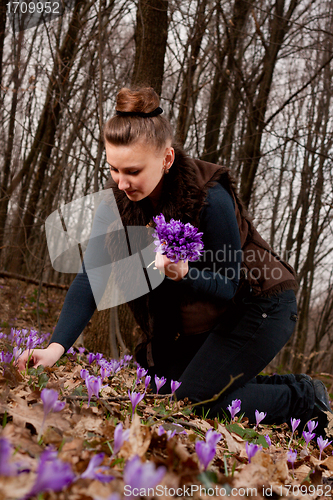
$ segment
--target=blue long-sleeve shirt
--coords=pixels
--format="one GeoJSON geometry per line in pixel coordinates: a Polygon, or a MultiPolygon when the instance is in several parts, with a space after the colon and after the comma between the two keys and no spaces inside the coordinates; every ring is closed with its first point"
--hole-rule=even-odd
{"type": "MultiPolygon", "coordinates": [[[[174,290],[179,297],[182,293],[224,306],[236,293],[239,282],[239,277],[241,262],[241,251],[239,230],[235,214],[234,202],[230,193],[218,183],[208,190],[206,202],[200,214],[200,223],[199,230],[203,232],[204,252],[200,260],[189,263],[189,271],[183,279],[177,282],[165,277],[170,281],[168,291],[174,290]]],[[[109,278],[110,273],[107,265],[110,261],[110,256],[105,244],[105,235],[110,224],[114,217],[112,210],[106,203],[102,202],[96,213],[90,238],[84,258],[83,272],[78,273],[67,293],[60,317],[50,341],[59,343],[67,350],[76,340],[91,318],[96,308],[96,298],[101,299],[109,278]],[[88,272],[94,266],[94,273],[88,272]]]]}

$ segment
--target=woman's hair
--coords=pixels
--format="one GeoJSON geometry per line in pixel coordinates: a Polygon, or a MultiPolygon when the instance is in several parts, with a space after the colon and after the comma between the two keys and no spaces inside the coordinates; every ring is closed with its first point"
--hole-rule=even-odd
{"type": "MultiPolygon", "coordinates": [[[[104,139],[108,144],[127,146],[143,139],[143,140],[157,149],[161,149],[169,141],[173,142],[173,134],[171,126],[167,119],[160,115],[152,117],[147,117],[131,115],[115,115],[107,121],[104,127],[104,139]]],[[[128,113],[151,113],[159,107],[159,98],[155,91],[150,87],[144,87],[136,89],[123,88],[118,92],[116,100],[116,111],[128,113]]]]}

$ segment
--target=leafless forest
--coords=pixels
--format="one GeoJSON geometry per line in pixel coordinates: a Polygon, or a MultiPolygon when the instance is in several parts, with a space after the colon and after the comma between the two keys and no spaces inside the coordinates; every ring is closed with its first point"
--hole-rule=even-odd
{"type": "Polygon", "coordinates": [[[2,1],[0,21],[0,162],[0,269],[4,272],[54,283],[69,283],[74,276],[55,273],[48,258],[44,221],[57,207],[102,188],[108,174],[101,132],[104,122],[113,112],[116,93],[121,86],[144,83],[152,85],[161,96],[166,115],[174,126],[177,138],[192,156],[231,167],[238,180],[240,192],[262,234],[277,251],[295,267],[299,280],[299,319],[292,343],[286,347],[274,363],[285,370],[333,372],[333,117],[333,2],[320,0],[135,0],[75,0],[62,17],[29,29],[14,32],[6,11],[6,3],[2,1]]]}

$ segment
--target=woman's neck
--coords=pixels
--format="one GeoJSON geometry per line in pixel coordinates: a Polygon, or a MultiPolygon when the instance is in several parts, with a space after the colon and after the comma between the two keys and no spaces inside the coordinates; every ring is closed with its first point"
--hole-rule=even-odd
{"type": "Polygon", "coordinates": [[[163,183],[164,176],[163,174],[159,182],[152,192],[148,196],[153,206],[154,210],[157,208],[159,201],[161,196],[163,183]]]}

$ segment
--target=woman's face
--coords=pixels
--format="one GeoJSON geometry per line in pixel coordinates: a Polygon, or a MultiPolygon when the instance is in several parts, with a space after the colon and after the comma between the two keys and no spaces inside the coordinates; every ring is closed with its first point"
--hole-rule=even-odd
{"type": "Polygon", "coordinates": [[[128,146],[118,146],[107,143],[105,144],[107,161],[110,167],[111,175],[120,190],[123,190],[131,201],[139,201],[148,196],[150,197],[153,202],[158,200],[161,190],[165,170],[170,168],[174,160],[174,149],[168,144],[159,150],[140,141],[128,146]]]}

